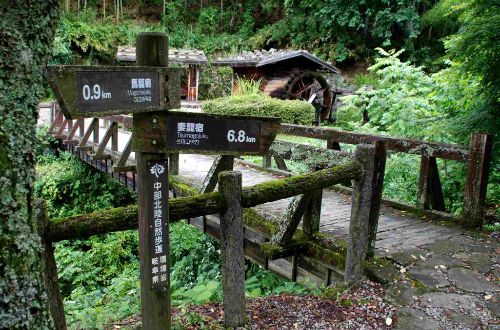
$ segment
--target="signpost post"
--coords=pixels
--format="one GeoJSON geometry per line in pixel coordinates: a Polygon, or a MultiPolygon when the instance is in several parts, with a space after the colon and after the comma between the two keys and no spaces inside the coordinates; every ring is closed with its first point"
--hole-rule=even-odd
{"type": "MultiPolygon", "coordinates": [[[[67,119],[85,118],[133,113],[133,130],[132,149],[135,153],[139,203],[138,207],[142,328],[147,329],[170,329],[170,319],[169,224],[168,201],[169,197],[168,170],[168,155],[173,152],[233,155],[265,155],[280,128],[280,122],[278,118],[211,115],[200,113],[166,111],[180,107],[180,82],[178,69],[168,69],[168,40],[166,35],[161,33],[141,33],[137,39],[137,67],[109,67],[55,66],[49,68],[49,82],[67,119]]],[[[230,260],[244,259],[242,247],[230,260]]],[[[235,221],[240,227],[243,221],[235,221]]]]}
{"type": "MultiPolygon", "coordinates": [[[[141,305],[142,325],[143,329],[170,329],[171,320],[169,264],[169,246],[168,242],[169,232],[168,207],[169,192],[168,187],[168,156],[164,150],[154,148],[159,144],[154,138],[144,142],[150,147],[134,143],[136,138],[140,138],[144,141],[145,124],[152,131],[159,130],[160,126],[157,117],[161,115],[165,112],[151,112],[135,113],[133,120],[133,140],[132,149],[135,153],[138,182],[139,208],[139,239],[141,294],[141,305]]],[[[142,33],[137,38],[137,65],[168,67],[168,40],[166,35],[158,33],[142,33]]]]}

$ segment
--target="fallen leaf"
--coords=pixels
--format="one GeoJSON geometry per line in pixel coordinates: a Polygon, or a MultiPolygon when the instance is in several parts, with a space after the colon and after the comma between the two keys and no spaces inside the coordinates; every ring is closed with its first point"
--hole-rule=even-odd
{"type": "Polygon", "coordinates": [[[489,295],[485,295],[484,298],[486,300],[490,300],[492,297],[492,295],[488,294],[489,295]]]}

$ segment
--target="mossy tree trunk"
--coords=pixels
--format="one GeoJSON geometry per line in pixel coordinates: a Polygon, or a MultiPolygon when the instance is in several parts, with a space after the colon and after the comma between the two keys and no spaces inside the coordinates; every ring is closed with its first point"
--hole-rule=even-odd
{"type": "Polygon", "coordinates": [[[0,1],[0,185],[0,328],[52,329],[53,325],[48,312],[46,292],[43,285],[41,255],[42,246],[32,214],[32,195],[34,176],[34,156],[35,128],[37,117],[37,106],[43,91],[42,85],[46,66],[51,50],[55,28],[58,23],[59,1],[55,0],[21,1],[17,0],[0,1]]]}

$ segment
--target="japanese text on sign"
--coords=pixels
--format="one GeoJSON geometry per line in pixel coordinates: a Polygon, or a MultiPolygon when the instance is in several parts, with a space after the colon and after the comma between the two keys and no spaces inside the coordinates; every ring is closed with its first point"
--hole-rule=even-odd
{"type": "Polygon", "coordinates": [[[178,117],[170,117],[168,122],[167,137],[167,143],[168,147],[174,150],[199,150],[230,151],[243,152],[247,151],[254,152],[259,150],[260,146],[261,123],[257,121],[247,120],[208,118],[194,118],[185,117],[178,117]]]}
{"type": "Polygon", "coordinates": [[[77,91],[77,107],[79,112],[90,112],[107,111],[115,109],[122,109],[160,105],[159,76],[158,72],[126,71],[76,71],[77,91]]]}
{"type": "Polygon", "coordinates": [[[168,202],[167,163],[166,159],[161,161],[152,161],[148,164],[149,174],[149,178],[148,182],[152,185],[150,200],[150,209],[152,210],[149,223],[149,232],[151,255],[151,276],[153,288],[160,288],[168,286],[169,281],[168,264],[168,232],[167,227],[168,215],[167,200],[168,202]]]}

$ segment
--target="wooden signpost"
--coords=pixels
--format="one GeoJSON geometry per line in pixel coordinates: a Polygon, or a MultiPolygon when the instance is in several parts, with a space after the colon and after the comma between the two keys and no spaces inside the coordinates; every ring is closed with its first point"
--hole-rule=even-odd
{"type": "Polygon", "coordinates": [[[180,83],[179,70],[153,66],[131,67],[96,66],[50,66],[48,70],[50,84],[67,119],[75,119],[129,113],[139,113],[160,111],[170,109],[180,108],[180,91],[178,87],[180,83]]]}
{"type": "MultiPolygon", "coordinates": [[[[63,112],[70,119],[106,116],[117,114],[133,113],[133,130],[132,149],[135,153],[139,201],[139,239],[142,325],[144,329],[170,329],[169,228],[168,200],[169,196],[168,181],[168,154],[173,152],[233,155],[265,155],[280,128],[280,121],[276,118],[209,115],[205,114],[167,111],[180,106],[180,83],[178,70],[168,68],[168,41],[166,35],[161,33],[141,33],[137,39],[137,67],[104,67],[58,66],[49,68],[49,80],[63,112]]],[[[244,296],[243,237],[228,237],[228,247],[242,245],[227,258],[223,258],[223,270],[233,268],[237,259],[240,266],[238,272],[243,275],[242,283],[222,284],[233,291],[237,289],[240,303],[244,296]]],[[[242,219],[235,219],[235,215],[241,218],[241,212],[227,211],[222,216],[221,226],[242,226],[242,219]]],[[[222,183],[225,192],[238,191],[222,183]]],[[[245,318],[239,315],[232,318],[238,324],[245,318]]],[[[238,196],[228,196],[227,202],[232,203],[238,196]]],[[[227,232],[243,232],[241,228],[227,232]]],[[[244,306],[239,306],[238,310],[244,312],[244,306]]]]}

